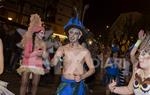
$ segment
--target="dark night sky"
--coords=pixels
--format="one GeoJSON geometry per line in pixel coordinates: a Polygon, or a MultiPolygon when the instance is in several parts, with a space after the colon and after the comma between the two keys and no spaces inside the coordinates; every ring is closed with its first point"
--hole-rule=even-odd
{"type": "Polygon", "coordinates": [[[89,4],[90,6],[88,10],[86,12],[85,16],[84,23],[86,27],[91,28],[89,29],[95,33],[99,33],[98,34],[103,31],[104,31],[106,25],[110,25],[111,26],[112,24],[117,18],[120,14],[121,13],[127,12],[136,11],[146,14],[150,14],[150,0],[84,0],[84,4],[89,4]]]}

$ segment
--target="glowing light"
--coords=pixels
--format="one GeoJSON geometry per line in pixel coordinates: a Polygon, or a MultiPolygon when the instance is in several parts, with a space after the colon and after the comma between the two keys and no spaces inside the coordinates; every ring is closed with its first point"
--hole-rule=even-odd
{"type": "Polygon", "coordinates": [[[54,36],[52,37],[58,36],[63,39],[69,38],[67,36],[55,33],[54,32],[52,36],[54,36]]]}
{"type": "Polygon", "coordinates": [[[107,30],[110,26],[108,25],[106,26],[107,30]]]}
{"type": "Polygon", "coordinates": [[[8,17],[8,20],[12,21],[13,19],[14,18],[8,17]]]}
{"type": "Polygon", "coordinates": [[[88,33],[90,30],[91,29],[87,29],[88,33]]]}
{"type": "Polygon", "coordinates": [[[93,42],[91,41],[93,40],[90,40],[88,42],[90,46],[93,42]]]}

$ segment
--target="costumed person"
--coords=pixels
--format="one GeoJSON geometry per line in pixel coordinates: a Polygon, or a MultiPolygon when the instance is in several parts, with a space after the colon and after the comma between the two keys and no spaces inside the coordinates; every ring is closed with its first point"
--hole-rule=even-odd
{"type": "Polygon", "coordinates": [[[77,16],[75,18],[71,18],[67,24],[64,27],[65,32],[69,35],[68,36],[70,43],[67,44],[63,46],[60,46],[57,50],[54,56],[54,57],[51,62],[53,63],[51,64],[56,66],[59,60],[63,57],[63,68],[62,73],[61,82],[58,88],[57,89],[56,95],[85,95],[85,88],[84,79],[85,79],[90,76],[95,72],[95,69],[91,55],[88,49],[79,44],[79,40],[81,36],[82,36],[84,32],[84,28],[77,16]],[[89,69],[88,71],[85,71],[84,67],[84,63],[87,64],[87,65],[89,69]]]}
{"type": "MultiPolygon", "coordinates": [[[[110,56],[110,57],[107,58],[104,68],[105,68],[105,70],[106,80],[104,77],[105,81],[105,85],[109,84],[112,80],[117,80],[118,85],[119,83],[118,84],[119,78],[119,69],[121,66],[122,61],[118,56],[119,48],[115,46],[112,47],[112,52],[110,56]]],[[[109,95],[110,93],[109,89],[106,89],[106,95],[109,95]]]]}
{"type": "MultiPolygon", "coordinates": [[[[0,80],[0,95],[16,95],[11,92],[6,88],[8,84],[8,83],[0,80]]],[[[4,69],[4,61],[3,48],[3,44],[1,38],[0,40],[0,74],[2,74],[4,69]]]]}
{"type": "Polygon", "coordinates": [[[38,14],[32,14],[30,18],[30,23],[27,31],[24,35],[21,43],[24,50],[23,51],[23,61],[21,65],[17,70],[18,73],[22,75],[21,86],[20,91],[20,95],[25,95],[27,91],[28,86],[30,77],[32,76],[32,85],[31,90],[30,88],[32,94],[30,95],[36,95],[37,89],[38,84],[40,79],[40,75],[44,75],[45,73],[43,65],[44,63],[44,59],[46,59],[47,58],[46,45],[44,41],[43,40],[44,35],[45,31],[44,26],[43,28],[43,24],[41,20],[41,19],[38,14]]]}
{"type": "Polygon", "coordinates": [[[148,33],[147,37],[143,30],[140,30],[139,35],[138,33],[139,38],[133,48],[130,54],[131,60],[133,64],[133,72],[132,77],[128,85],[129,86],[126,86],[116,87],[116,82],[114,81],[110,84],[109,85],[110,90],[115,93],[118,94],[126,94],[143,95],[150,95],[150,36],[148,33]],[[136,55],[137,51],[139,51],[138,61],[136,58],[136,55]],[[141,47],[138,49],[139,45],[141,47]],[[141,43],[142,41],[142,45],[141,43]]]}

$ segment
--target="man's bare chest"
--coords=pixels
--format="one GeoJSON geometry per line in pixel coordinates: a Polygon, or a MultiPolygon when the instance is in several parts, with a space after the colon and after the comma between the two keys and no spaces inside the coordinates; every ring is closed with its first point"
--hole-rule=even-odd
{"type": "Polygon", "coordinates": [[[70,59],[74,60],[72,59],[77,60],[81,60],[85,57],[85,53],[84,50],[80,49],[69,49],[64,52],[64,57],[68,57],[66,58],[70,59]]]}

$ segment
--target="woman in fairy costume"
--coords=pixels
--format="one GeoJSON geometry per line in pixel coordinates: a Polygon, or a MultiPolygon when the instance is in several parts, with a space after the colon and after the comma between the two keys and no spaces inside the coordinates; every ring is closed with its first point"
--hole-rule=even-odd
{"type": "Polygon", "coordinates": [[[24,48],[23,55],[23,61],[21,65],[17,70],[18,73],[22,75],[22,78],[20,91],[20,95],[25,95],[27,90],[29,79],[30,75],[32,75],[32,87],[31,91],[32,95],[36,95],[37,89],[38,84],[40,79],[40,75],[44,75],[44,70],[43,66],[44,60],[46,57],[47,59],[46,46],[43,40],[44,35],[45,31],[43,24],[39,15],[35,14],[32,14],[30,18],[30,23],[28,29],[28,30],[25,34],[22,40],[22,47],[24,48]]]}
{"type": "Polygon", "coordinates": [[[132,77],[128,85],[129,86],[117,87],[116,86],[116,82],[114,81],[110,84],[109,85],[110,90],[115,93],[120,94],[126,94],[143,95],[150,95],[150,36],[149,34],[145,35],[143,30],[140,30],[139,35],[138,34],[139,38],[138,41],[137,41],[132,50],[130,56],[131,60],[133,64],[133,72],[132,77]],[[137,51],[140,44],[141,44],[140,48],[139,49],[139,54],[138,59],[137,61],[135,55],[137,51]],[[142,41],[142,45],[141,43],[142,41]]]}

